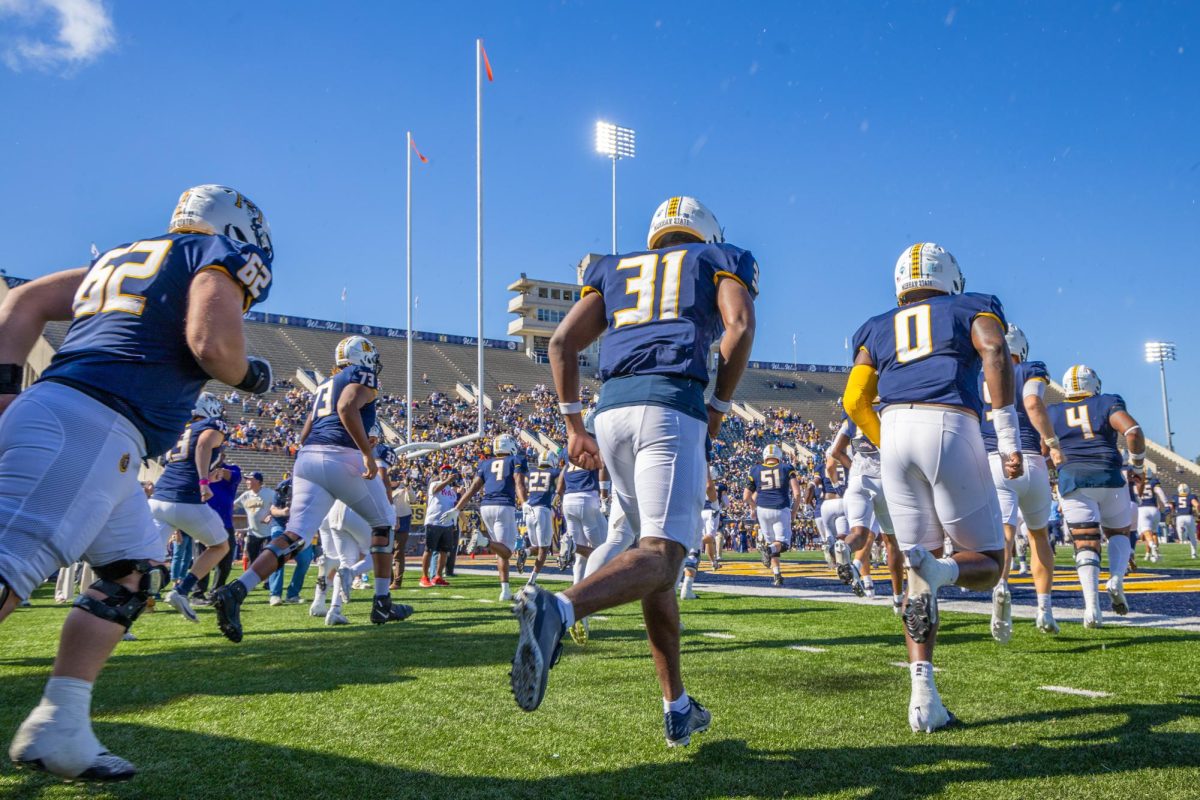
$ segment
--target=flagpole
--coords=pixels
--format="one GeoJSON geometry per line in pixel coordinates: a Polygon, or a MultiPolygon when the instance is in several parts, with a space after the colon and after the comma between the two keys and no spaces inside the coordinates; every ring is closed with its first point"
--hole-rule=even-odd
{"type": "Polygon", "coordinates": [[[412,281],[412,157],[413,147],[411,131],[406,134],[407,141],[406,154],[406,273],[407,310],[406,365],[406,429],[405,444],[412,443],[413,375],[413,304],[412,281]]]}
{"type": "Polygon", "coordinates": [[[483,208],[482,191],[482,39],[477,37],[476,48],[476,75],[477,81],[476,104],[477,127],[476,134],[477,236],[477,393],[476,397],[478,432],[482,435],[484,428],[484,407],[483,403],[484,385],[484,361],[483,338],[484,311],[483,306],[483,235],[482,212],[483,208]]]}

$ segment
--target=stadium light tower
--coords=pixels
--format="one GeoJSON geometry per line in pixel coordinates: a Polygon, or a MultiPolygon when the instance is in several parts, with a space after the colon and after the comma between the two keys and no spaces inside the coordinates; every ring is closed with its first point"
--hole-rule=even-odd
{"type": "Polygon", "coordinates": [[[597,121],[595,131],[595,152],[610,158],[612,162],[612,253],[617,254],[617,212],[616,167],[617,161],[623,158],[631,159],[635,157],[635,130],[602,121],[597,121]]]}
{"type": "Polygon", "coordinates": [[[1176,360],[1176,345],[1172,342],[1155,342],[1145,343],[1145,359],[1147,363],[1157,363],[1160,368],[1161,389],[1168,448],[1174,453],[1173,438],[1169,414],[1169,408],[1165,372],[1165,362],[1176,360]]]}

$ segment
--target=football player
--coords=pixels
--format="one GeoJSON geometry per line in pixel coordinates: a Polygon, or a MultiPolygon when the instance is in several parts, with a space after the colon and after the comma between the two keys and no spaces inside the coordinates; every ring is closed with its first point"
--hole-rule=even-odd
{"type": "Polygon", "coordinates": [[[762,451],[762,463],[752,467],[743,495],[745,502],[754,504],[761,534],[760,544],[763,563],[772,570],[774,587],[783,587],[780,559],[781,554],[789,549],[791,541],[791,522],[794,511],[801,498],[801,490],[796,473],[792,466],[783,461],[783,451],[779,444],[769,444],[762,451]]]}
{"type": "Polygon", "coordinates": [[[1115,612],[1123,616],[1128,610],[1123,584],[1131,552],[1131,543],[1127,533],[1133,521],[1122,464],[1123,459],[1117,444],[1118,436],[1124,436],[1130,455],[1130,466],[1136,475],[1144,474],[1145,439],[1140,427],[1127,411],[1120,395],[1101,393],[1101,380],[1092,369],[1082,364],[1073,366],[1064,375],[1065,402],[1053,404],[1047,409],[1066,461],[1058,470],[1058,481],[1064,518],[1071,532],[1078,574],[1085,601],[1084,626],[1097,629],[1104,624],[1098,598],[1102,529],[1108,540],[1110,578],[1105,586],[1115,612]]]}
{"type": "Polygon", "coordinates": [[[527,583],[535,583],[551,550],[554,536],[554,511],[553,504],[559,493],[561,471],[557,467],[557,456],[547,449],[539,453],[536,469],[530,471],[526,479],[528,490],[528,500],[524,510],[530,546],[534,549],[535,562],[527,583]]]}
{"type": "Polygon", "coordinates": [[[1036,628],[1045,633],[1058,634],[1059,627],[1053,616],[1051,598],[1054,564],[1054,556],[1047,529],[1052,501],[1048,468],[1042,452],[1044,444],[1056,466],[1062,463],[1063,457],[1043,400],[1050,377],[1043,362],[1028,360],[1029,343],[1025,334],[1016,325],[1008,325],[1006,338],[1014,365],[1014,391],[1020,392],[1020,402],[1015,403],[1024,472],[1017,478],[1006,477],[994,424],[991,397],[983,372],[978,380],[984,403],[984,414],[980,426],[999,502],[1006,543],[1000,581],[993,590],[991,633],[996,642],[1007,643],[1012,637],[1012,599],[1007,579],[1011,568],[1019,516],[1025,521],[1033,549],[1033,580],[1037,596],[1036,628]]]}
{"type": "Polygon", "coordinates": [[[167,453],[187,423],[205,382],[212,378],[256,395],[270,390],[272,373],[266,361],[246,356],[242,314],[269,296],[273,251],[269,228],[259,208],[238,191],[206,184],[183,192],[165,234],[120,245],[100,255],[89,267],[55,273],[10,290],[0,309],[0,621],[57,569],[83,559],[93,566],[99,579],[80,594],[64,623],[59,651],[40,703],[18,729],[8,753],[15,763],[75,780],[125,780],[137,772],[129,762],[109,752],[94,736],[90,719],[91,688],[109,655],[168,576],[162,565],[164,549],[137,473],[140,461],[167,453]],[[48,321],[72,320],[65,340],[37,383],[21,394],[25,361],[48,321]]]}
{"type": "Polygon", "coordinates": [[[911,673],[909,723],[913,731],[931,732],[955,721],[937,693],[931,661],[939,622],[937,592],[943,586],[952,584],[979,591],[992,589],[999,578],[1005,550],[997,499],[979,429],[982,403],[976,378],[982,365],[993,404],[993,417],[1008,477],[1018,477],[1022,471],[1013,388],[1013,369],[1005,337],[1005,322],[1000,301],[991,295],[965,293],[963,276],[953,255],[934,243],[917,243],[900,254],[894,274],[898,307],[868,320],[853,336],[855,361],[843,400],[848,415],[880,450],[882,484],[900,548],[906,553],[908,592],[903,614],[911,673]],[[942,558],[943,538],[953,542],[954,555],[942,558]],[[877,396],[883,405],[882,420],[873,407],[877,396]]]}
{"type": "Polygon", "coordinates": [[[1177,488],[1177,494],[1174,499],[1175,523],[1176,533],[1182,543],[1186,542],[1189,546],[1191,559],[1197,559],[1197,533],[1195,515],[1200,512],[1200,501],[1190,490],[1187,484],[1180,483],[1177,488]]]}
{"type": "MultiPolygon", "coordinates": [[[[720,476],[717,465],[710,465],[707,481],[705,502],[701,515],[702,530],[701,539],[701,547],[708,556],[713,570],[718,570],[720,566],[718,543],[719,536],[721,498],[716,479],[720,476]]],[[[684,560],[684,575],[680,590],[680,600],[698,599],[693,590],[695,578],[699,568],[700,549],[692,549],[684,560]]]]}
{"type": "Polygon", "coordinates": [[[234,643],[244,638],[239,609],[249,592],[307,546],[338,499],[364,519],[371,528],[369,552],[373,564],[374,595],[370,619],[375,624],[404,620],[414,612],[409,605],[393,604],[390,592],[392,560],[392,532],[395,514],[369,432],[376,424],[376,403],[382,362],[374,345],[363,336],[348,336],[337,343],[333,374],[314,391],[311,409],[300,435],[302,445],[295,461],[291,511],[284,534],[274,538],[240,578],[217,591],[213,602],[221,632],[234,643]]]}
{"type": "Polygon", "coordinates": [[[903,604],[903,556],[899,549],[883,492],[878,447],[862,434],[853,421],[845,419],[826,457],[849,471],[843,500],[849,532],[844,539],[845,550],[838,557],[837,570],[842,582],[851,586],[856,595],[874,597],[874,586],[870,571],[870,555],[874,537],[882,533],[887,555],[887,562],[892,584],[892,604],[894,613],[900,615],[903,604]],[[849,553],[855,554],[852,561],[845,557],[849,553]],[[853,450],[853,459],[847,453],[853,450]]]}
{"type": "Polygon", "coordinates": [[[823,534],[823,549],[827,564],[836,571],[839,564],[848,562],[849,549],[844,542],[849,530],[843,495],[846,487],[845,471],[842,465],[826,460],[825,469],[820,476],[820,489],[819,487],[821,527],[823,534]]]}
{"type": "Polygon", "coordinates": [[[509,582],[509,562],[517,535],[516,506],[526,504],[527,496],[526,476],[528,471],[526,459],[518,451],[516,440],[510,434],[503,434],[495,437],[492,444],[493,456],[484,458],[479,462],[473,481],[454,507],[454,513],[461,513],[469,500],[482,489],[483,495],[480,506],[480,513],[489,541],[489,549],[496,557],[501,590],[499,598],[501,602],[513,599],[509,582]]]}
{"type": "Polygon", "coordinates": [[[190,421],[176,444],[165,456],[166,463],[149,502],[151,512],[165,545],[174,530],[180,530],[207,547],[194,561],[190,570],[165,599],[189,622],[199,621],[187,598],[197,584],[220,562],[229,548],[227,534],[220,516],[207,502],[212,496],[208,477],[220,460],[227,428],[223,420],[223,404],[218,396],[204,391],[197,399],[190,421]]]}
{"type": "Polygon", "coordinates": [[[711,714],[685,692],[680,672],[679,613],[674,587],[686,552],[697,547],[705,487],[705,435],[716,437],[748,358],[753,339],[758,267],[748,251],[723,243],[723,234],[712,213],[692,197],[672,197],[655,211],[645,251],[601,258],[588,267],[580,299],[557,328],[550,342],[550,360],[568,434],[569,461],[588,470],[607,466],[617,502],[640,543],[563,593],[553,595],[534,586],[523,589],[514,607],[521,633],[512,666],[512,689],[521,709],[536,710],[544,695],[549,671],[560,653],[562,637],[576,618],[639,599],[663,696],[665,734],[668,746],[684,746],[711,724],[711,714]],[[603,382],[595,420],[596,438],[585,431],[579,392],[579,352],[603,334],[599,368],[603,382]],[[722,328],[715,391],[706,404],[709,350],[722,328]]]}
{"type": "Polygon", "coordinates": [[[1147,563],[1155,563],[1160,562],[1158,529],[1163,517],[1163,513],[1170,505],[1160,483],[1152,473],[1147,472],[1140,481],[1140,488],[1136,490],[1137,496],[1136,529],[1146,546],[1147,563]]]}
{"type": "MultiPolygon", "coordinates": [[[[560,496],[565,525],[561,535],[573,541],[575,548],[575,555],[572,563],[573,583],[578,583],[588,574],[592,555],[605,543],[609,522],[604,515],[603,507],[611,490],[611,483],[603,466],[598,469],[586,469],[570,463],[559,473],[557,490],[560,496]]],[[[578,644],[585,644],[589,634],[588,618],[575,619],[570,631],[573,640],[578,644]]],[[[593,423],[589,414],[588,425],[593,423]]]]}

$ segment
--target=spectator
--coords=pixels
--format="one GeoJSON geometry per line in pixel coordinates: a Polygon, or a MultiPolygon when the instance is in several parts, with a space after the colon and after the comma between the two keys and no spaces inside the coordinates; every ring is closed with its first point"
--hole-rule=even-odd
{"type": "Polygon", "coordinates": [[[263,473],[256,471],[250,475],[249,488],[236,499],[235,504],[243,509],[246,515],[248,528],[245,543],[245,552],[250,562],[254,561],[271,536],[271,507],[275,504],[276,496],[274,490],[263,485],[263,473]]]}
{"type": "MultiPolygon", "coordinates": [[[[242,478],[240,469],[237,465],[229,464],[218,467],[209,476],[209,487],[213,495],[206,503],[217,512],[227,533],[228,549],[216,567],[217,575],[213,586],[214,590],[224,585],[229,576],[236,549],[236,540],[232,517],[234,501],[242,478]]],[[[203,605],[207,604],[209,575],[207,574],[197,582],[191,601],[203,605]]],[[[206,548],[203,544],[195,543],[197,558],[206,548]]]]}
{"type": "MultiPolygon", "coordinates": [[[[283,596],[284,565],[268,578],[269,604],[275,606],[285,603],[296,604],[301,602],[300,594],[307,571],[313,558],[313,549],[310,541],[302,550],[293,557],[294,568],[292,578],[288,584],[286,602],[283,596]]],[[[286,478],[275,487],[276,499],[269,510],[272,517],[270,538],[284,535],[290,514],[292,483],[291,478],[286,478]]]]}
{"type": "Polygon", "coordinates": [[[396,522],[394,530],[393,569],[390,589],[401,589],[406,562],[405,554],[410,532],[412,519],[412,503],[416,500],[406,481],[402,480],[393,492],[392,501],[396,516],[396,522]]]}
{"type": "Polygon", "coordinates": [[[442,464],[440,475],[432,480],[427,490],[427,505],[424,523],[426,538],[424,552],[422,556],[420,586],[425,587],[450,585],[444,578],[449,554],[457,544],[458,536],[454,508],[459,495],[455,488],[460,476],[451,463],[442,464]],[[429,574],[432,556],[435,552],[439,555],[435,578],[431,581],[429,574]]]}

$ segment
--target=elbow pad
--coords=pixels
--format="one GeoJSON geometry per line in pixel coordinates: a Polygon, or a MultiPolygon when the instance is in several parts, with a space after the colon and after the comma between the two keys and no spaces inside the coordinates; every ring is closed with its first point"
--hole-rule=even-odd
{"type": "Polygon", "coordinates": [[[878,389],[878,373],[873,367],[866,365],[856,365],[851,370],[843,400],[843,405],[847,414],[869,440],[878,447],[880,441],[880,419],[873,406],[878,389]]]}

